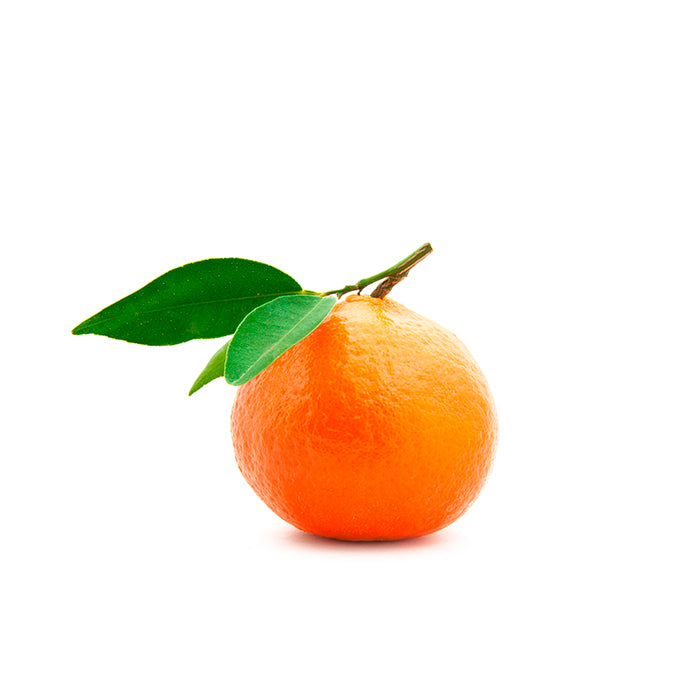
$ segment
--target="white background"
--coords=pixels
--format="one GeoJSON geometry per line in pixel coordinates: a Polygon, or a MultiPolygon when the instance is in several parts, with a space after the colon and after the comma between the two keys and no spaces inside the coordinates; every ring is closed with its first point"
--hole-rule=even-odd
{"type": "Polygon", "coordinates": [[[699,698],[698,513],[698,256],[700,169],[700,23],[695,2],[383,2],[40,2],[9,0],[0,10],[0,222],[2,233],[3,430],[0,493],[0,695],[7,699],[414,698],[699,698]],[[153,349],[69,332],[78,322],[175,265],[212,256],[250,257],[279,266],[316,291],[340,286],[383,269],[428,240],[436,251],[392,292],[392,297],[453,330],[469,346],[491,383],[500,416],[500,446],[491,480],[467,516],[435,536],[394,544],[345,544],[302,535],[276,517],[256,497],[235,468],[228,430],[233,390],[220,381],[188,399],[187,389],[220,340],[153,349]]]}

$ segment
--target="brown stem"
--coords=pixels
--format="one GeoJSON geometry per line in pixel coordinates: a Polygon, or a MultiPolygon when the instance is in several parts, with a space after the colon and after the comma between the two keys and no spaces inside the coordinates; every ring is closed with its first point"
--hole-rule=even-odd
{"type": "Polygon", "coordinates": [[[321,296],[336,294],[339,298],[345,294],[354,291],[360,292],[366,287],[381,280],[387,281],[387,286],[383,294],[379,295],[379,289],[384,286],[384,282],[370,296],[382,298],[389,292],[391,288],[408,274],[408,271],[429,254],[433,250],[430,243],[426,243],[409,256],[390,268],[370,277],[361,280],[355,284],[348,285],[340,289],[332,290],[323,293],[321,296]],[[390,285],[388,282],[389,278],[394,280],[390,285]]]}
{"type": "Polygon", "coordinates": [[[427,243],[413,254],[400,263],[394,272],[385,278],[373,291],[370,296],[376,298],[382,299],[386,297],[396,284],[397,284],[406,277],[411,269],[433,251],[431,244],[427,243]]]}

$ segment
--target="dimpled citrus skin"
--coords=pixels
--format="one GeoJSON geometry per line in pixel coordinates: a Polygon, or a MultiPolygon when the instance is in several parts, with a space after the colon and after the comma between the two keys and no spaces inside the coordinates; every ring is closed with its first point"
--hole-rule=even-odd
{"type": "Polygon", "coordinates": [[[346,540],[394,540],[425,535],[445,527],[462,515],[481,490],[493,459],[497,436],[497,421],[493,400],[485,378],[465,346],[450,332],[392,300],[355,295],[339,302],[316,330],[277,359],[270,367],[239,389],[230,419],[237,465],[252,488],[275,513],[299,529],[322,536],[346,540]]]}

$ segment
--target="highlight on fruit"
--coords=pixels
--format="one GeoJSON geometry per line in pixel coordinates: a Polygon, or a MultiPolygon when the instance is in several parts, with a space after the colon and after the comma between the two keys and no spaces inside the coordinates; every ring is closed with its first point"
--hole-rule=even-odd
{"type": "Polygon", "coordinates": [[[481,492],[494,458],[497,439],[497,419],[494,401],[483,373],[463,343],[448,330],[385,297],[433,249],[428,242],[402,260],[379,273],[327,292],[309,291],[289,275],[270,265],[241,258],[216,258],[190,263],[171,270],[74,327],[73,334],[95,334],[146,345],[172,345],[195,339],[228,337],[195,378],[190,395],[219,377],[237,388],[231,418],[231,433],[237,465],[249,485],[276,514],[302,531],[330,538],[360,541],[405,539],[434,533],[461,517],[481,492]]]}

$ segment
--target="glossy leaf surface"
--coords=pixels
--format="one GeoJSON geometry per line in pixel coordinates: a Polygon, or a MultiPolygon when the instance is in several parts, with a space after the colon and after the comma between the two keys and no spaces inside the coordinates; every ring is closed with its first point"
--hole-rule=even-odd
{"type": "Polygon", "coordinates": [[[279,296],[301,291],[301,287],[292,277],[272,266],[241,258],[215,258],[187,264],[167,272],[135,292],[107,307],[73,329],[74,334],[95,334],[147,345],[171,345],[197,338],[213,338],[231,334],[245,317],[255,308],[279,296]]]}
{"type": "Polygon", "coordinates": [[[226,356],[224,376],[229,384],[240,385],[250,380],[269,366],[282,354],[309,334],[323,321],[330,312],[335,302],[335,297],[322,297],[314,295],[295,295],[293,296],[282,296],[256,308],[242,321],[230,341],[226,356]]]}

